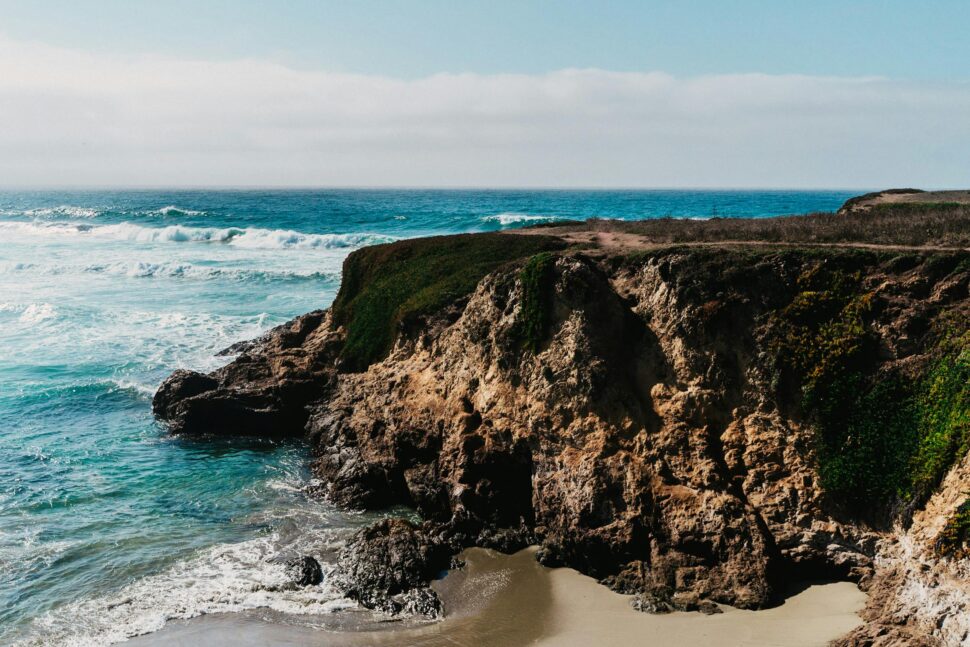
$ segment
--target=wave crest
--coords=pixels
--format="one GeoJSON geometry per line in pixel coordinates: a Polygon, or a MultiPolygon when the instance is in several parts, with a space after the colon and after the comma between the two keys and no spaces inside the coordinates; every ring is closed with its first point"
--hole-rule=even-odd
{"type": "Polygon", "coordinates": [[[127,241],[139,243],[220,243],[248,249],[329,249],[350,248],[396,241],[392,236],[369,233],[319,234],[304,233],[292,230],[276,230],[238,227],[216,228],[173,225],[162,227],[146,227],[126,222],[117,224],[96,226],[77,223],[0,222],[0,231],[30,236],[83,236],[100,239],[127,241]]]}
{"type": "Polygon", "coordinates": [[[18,314],[18,322],[26,324],[36,324],[58,317],[57,309],[51,303],[33,303],[24,305],[5,302],[0,304],[0,312],[9,312],[18,314]]]}
{"type": "Polygon", "coordinates": [[[173,215],[178,216],[196,216],[205,215],[206,211],[194,210],[180,207],[173,205],[169,205],[160,208],[149,213],[165,216],[169,216],[173,215]]]}
{"type": "Polygon", "coordinates": [[[91,647],[121,642],[131,637],[157,631],[172,619],[187,619],[210,613],[240,612],[248,609],[265,608],[293,615],[322,615],[357,607],[326,584],[302,588],[289,587],[290,577],[276,545],[277,537],[268,537],[232,544],[219,545],[204,551],[196,557],[177,563],[163,573],[137,580],[114,595],[71,603],[34,621],[32,636],[17,645],[70,645],[91,647]]]}
{"type": "Polygon", "coordinates": [[[481,217],[484,222],[496,222],[503,226],[528,222],[545,222],[565,219],[561,216],[551,215],[529,214],[514,212],[503,212],[503,213],[481,217]]]}

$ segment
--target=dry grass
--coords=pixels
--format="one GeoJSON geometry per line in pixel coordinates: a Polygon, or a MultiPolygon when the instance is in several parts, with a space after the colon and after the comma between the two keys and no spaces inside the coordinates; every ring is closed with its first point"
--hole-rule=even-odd
{"type": "Polygon", "coordinates": [[[705,220],[665,218],[629,222],[625,221],[592,219],[584,223],[571,223],[550,227],[552,233],[571,231],[608,231],[637,234],[657,243],[684,243],[734,241],[753,241],[777,243],[867,244],[880,245],[954,247],[970,248],[970,205],[950,203],[883,204],[866,213],[841,215],[824,213],[766,218],[716,218],[705,220]]]}

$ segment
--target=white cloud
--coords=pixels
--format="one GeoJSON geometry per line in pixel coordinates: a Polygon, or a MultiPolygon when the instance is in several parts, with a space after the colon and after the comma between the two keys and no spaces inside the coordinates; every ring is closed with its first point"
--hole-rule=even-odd
{"type": "Polygon", "coordinates": [[[0,38],[0,184],[197,185],[476,185],[681,186],[963,186],[970,183],[970,84],[923,83],[870,78],[834,78],[746,74],[679,79],[663,73],[621,73],[598,70],[564,70],[541,75],[442,74],[416,80],[296,70],[257,60],[214,62],[145,57],[121,59],[0,38]]]}

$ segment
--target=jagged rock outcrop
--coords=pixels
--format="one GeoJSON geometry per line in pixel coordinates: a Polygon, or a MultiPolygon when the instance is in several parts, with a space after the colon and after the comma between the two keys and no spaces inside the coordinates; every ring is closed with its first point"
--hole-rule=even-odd
{"type": "Polygon", "coordinates": [[[333,579],[345,592],[348,597],[371,609],[379,609],[392,614],[404,612],[417,613],[436,618],[442,612],[441,601],[433,590],[419,585],[429,582],[449,567],[452,549],[432,533],[428,527],[420,527],[402,519],[386,519],[358,532],[341,551],[333,579]]]}
{"type": "Polygon", "coordinates": [[[327,316],[324,311],[315,310],[271,331],[255,342],[237,347],[241,352],[233,362],[210,375],[184,370],[175,371],[161,386],[153,398],[153,412],[168,423],[173,433],[200,432],[219,435],[299,435],[307,419],[306,404],[326,395],[332,375],[332,356],[339,343],[339,333],[324,334],[327,328],[320,326],[327,316]]]}
{"type": "MultiPolygon", "coordinates": [[[[503,267],[485,276],[472,293],[402,329],[385,359],[360,372],[342,372],[340,357],[344,329],[334,325],[330,313],[310,313],[270,333],[232,363],[208,376],[178,371],[156,394],[155,413],[180,433],[275,433],[307,436],[322,493],[343,506],[380,508],[399,503],[414,506],[426,523],[422,526],[387,521],[360,534],[342,558],[344,589],[370,607],[398,609],[409,602],[395,599],[446,568],[448,557],[467,545],[490,546],[508,550],[539,542],[539,559],[549,565],[570,565],[621,592],[636,594],[641,609],[712,609],[712,602],[756,609],[774,603],[783,584],[791,578],[825,575],[859,582],[875,592],[866,630],[876,631],[890,607],[908,620],[922,612],[897,591],[928,579],[910,556],[893,557],[930,516],[895,535],[886,519],[856,514],[820,485],[814,432],[799,404],[798,385],[781,378],[773,316],[797,299],[800,278],[853,257],[844,270],[865,294],[880,366],[919,364],[934,322],[944,315],[966,322],[970,271],[949,260],[944,273],[927,258],[900,260],[873,253],[676,248],[628,256],[559,253],[544,268],[539,288],[528,283],[519,263],[503,267]]],[[[952,620],[927,628],[918,619],[906,628],[925,638],[958,636],[960,624],[952,620]]],[[[418,608],[435,609],[435,602],[419,594],[418,608]]],[[[863,630],[845,644],[868,644],[863,630]]]]}

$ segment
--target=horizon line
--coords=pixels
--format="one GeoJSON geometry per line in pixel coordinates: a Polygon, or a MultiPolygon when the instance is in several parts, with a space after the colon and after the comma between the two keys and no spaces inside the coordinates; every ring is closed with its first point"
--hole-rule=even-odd
{"type": "MultiPolygon", "coordinates": [[[[827,186],[720,186],[705,185],[695,186],[684,185],[678,186],[606,186],[518,185],[331,185],[323,184],[289,185],[227,184],[197,185],[141,184],[119,185],[106,184],[64,185],[25,184],[21,185],[0,185],[0,192],[29,191],[216,191],[274,190],[278,191],[323,190],[344,191],[361,190],[384,191],[471,191],[644,191],[739,191],[743,192],[826,191],[840,192],[861,191],[867,192],[903,188],[903,185],[891,185],[881,189],[872,187],[827,186]]],[[[926,191],[961,190],[950,187],[925,187],[926,191]]]]}

